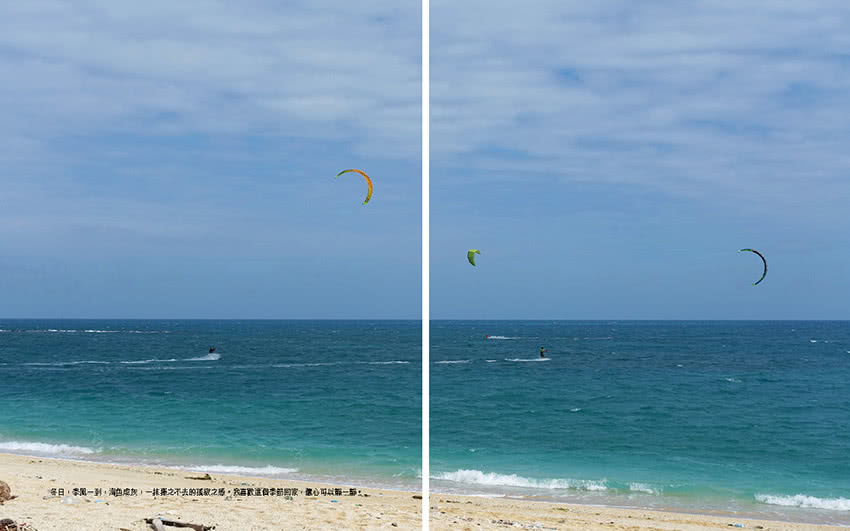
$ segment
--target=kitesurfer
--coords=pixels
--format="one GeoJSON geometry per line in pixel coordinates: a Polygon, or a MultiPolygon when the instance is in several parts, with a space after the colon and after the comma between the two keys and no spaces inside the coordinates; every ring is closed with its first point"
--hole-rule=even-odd
{"type": "Polygon", "coordinates": [[[540,350],[540,356],[541,358],[545,358],[546,357],[544,353],[547,351],[541,345],[540,350]]]}
{"type": "Polygon", "coordinates": [[[211,346],[210,348],[209,346],[209,353],[214,353],[216,349],[216,347],[215,346],[211,346]]]}

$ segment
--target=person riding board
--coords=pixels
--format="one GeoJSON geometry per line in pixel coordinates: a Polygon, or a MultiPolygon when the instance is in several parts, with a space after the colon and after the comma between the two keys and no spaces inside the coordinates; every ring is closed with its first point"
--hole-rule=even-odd
{"type": "Polygon", "coordinates": [[[548,351],[541,346],[540,349],[540,356],[541,358],[545,358],[546,357],[544,353],[548,351]]]}

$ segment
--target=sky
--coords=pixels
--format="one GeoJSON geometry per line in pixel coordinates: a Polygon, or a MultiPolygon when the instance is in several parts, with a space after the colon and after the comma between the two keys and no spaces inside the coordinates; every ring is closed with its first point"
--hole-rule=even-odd
{"type": "Polygon", "coordinates": [[[431,318],[436,319],[850,319],[850,119],[850,33],[850,5],[841,1],[616,1],[590,2],[547,0],[528,3],[431,0],[431,318]],[[760,258],[740,248],[758,248],[770,265],[765,281],[752,287],[763,271],[760,258]],[[480,249],[474,268],[465,259],[469,248],[480,249]]]}
{"type": "Polygon", "coordinates": [[[0,210],[0,318],[420,318],[421,298],[421,5],[393,0],[273,2],[87,0],[76,2],[38,0],[2,3],[0,13],[0,182],[3,206],[0,210]],[[347,167],[365,170],[375,182],[372,200],[365,207],[366,182],[355,174],[333,177],[347,167]]]}

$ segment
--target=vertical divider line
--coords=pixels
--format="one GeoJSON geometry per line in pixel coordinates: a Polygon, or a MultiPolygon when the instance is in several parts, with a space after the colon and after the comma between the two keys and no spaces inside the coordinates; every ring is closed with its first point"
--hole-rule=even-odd
{"type": "Polygon", "coordinates": [[[422,73],[421,78],[422,94],[422,212],[422,360],[422,531],[429,531],[430,502],[429,497],[430,463],[430,439],[429,435],[430,421],[430,302],[429,298],[430,286],[430,134],[430,0],[422,0],[422,73]]]}

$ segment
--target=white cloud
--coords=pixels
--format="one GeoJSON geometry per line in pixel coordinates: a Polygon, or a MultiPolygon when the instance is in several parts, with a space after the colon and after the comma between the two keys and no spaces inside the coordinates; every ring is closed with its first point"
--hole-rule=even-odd
{"type": "Polygon", "coordinates": [[[306,131],[317,137],[347,139],[371,156],[410,157],[418,152],[419,136],[401,124],[398,115],[418,124],[420,55],[419,22],[417,6],[404,9],[382,1],[358,2],[355,7],[345,2],[304,3],[250,2],[238,4],[214,1],[176,2],[157,1],[140,2],[108,0],[70,3],[38,0],[32,2],[6,3],[0,10],[0,111],[4,116],[3,134],[24,138],[95,134],[120,130],[140,134],[181,133],[298,135],[306,131]],[[360,137],[380,138],[396,149],[376,151],[373,142],[356,143],[360,137]],[[170,112],[169,128],[152,117],[170,112]]]}
{"type": "Polygon", "coordinates": [[[845,96],[850,88],[850,38],[844,30],[850,20],[850,5],[835,1],[802,2],[564,2],[547,0],[530,3],[435,0],[432,5],[432,168],[502,172],[510,179],[556,176],[568,182],[630,183],[673,194],[726,203],[752,202],[755,207],[788,215],[794,207],[847,226],[844,203],[850,195],[850,158],[843,143],[850,133],[850,104],[845,96]],[[504,149],[516,157],[493,152],[504,149]]]}
{"type": "MultiPolygon", "coordinates": [[[[335,164],[326,174],[331,186],[339,160],[369,160],[368,169],[416,164],[420,153],[420,5],[385,1],[269,2],[87,0],[83,1],[35,0],[0,4],[0,156],[3,160],[0,176],[4,207],[0,212],[0,231],[7,248],[40,255],[67,248],[99,252],[136,248],[141,252],[191,252],[218,239],[262,255],[269,242],[296,242],[313,237],[318,241],[332,231],[321,226],[332,222],[312,218],[298,227],[305,235],[280,234],[280,228],[299,225],[318,191],[312,176],[318,164],[335,164]]],[[[396,209],[406,185],[418,191],[418,174],[389,176],[377,185],[390,231],[403,217],[396,209]]],[[[392,240],[401,236],[384,230],[383,236],[392,240]]]]}

